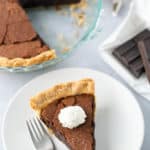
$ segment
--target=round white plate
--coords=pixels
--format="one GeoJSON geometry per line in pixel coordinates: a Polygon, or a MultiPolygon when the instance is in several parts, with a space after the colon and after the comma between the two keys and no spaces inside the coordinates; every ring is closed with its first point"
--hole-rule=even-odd
{"type": "MultiPolygon", "coordinates": [[[[22,88],[12,99],[10,103],[4,119],[2,130],[2,134],[3,144],[6,150],[34,150],[34,148],[27,129],[26,126],[25,121],[34,115],[32,111],[29,106],[29,101],[30,97],[41,91],[59,83],[74,80],[78,80],[89,77],[94,79],[96,84],[96,100],[97,104],[96,117],[96,128],[95,132],[96,140],[96,149],[107,150],[140,150],[143,141],[144,133],[144,123],[142,114],[140,108],[131,92],[121,84],[117,81],[110,77],[102,73],[95,71],[87,69],[71,68],[73,69],[66,69],[50,72],[37,78],[33,80],[22,88]]],[[[65,150],[66,148],[61,142],[54,138],[58,150],[65,150]]]]}

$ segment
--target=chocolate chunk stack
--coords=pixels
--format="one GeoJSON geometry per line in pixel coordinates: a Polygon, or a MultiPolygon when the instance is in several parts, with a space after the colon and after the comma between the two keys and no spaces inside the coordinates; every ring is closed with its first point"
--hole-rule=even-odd
{"type": "Polygon", "coordinates": [[[113,51],[113,55],[127,68],[136,78],[142,77],[141,76],[145,71],[150,82],[150,31],[146,29],[134,37],[130,40],[120,46],[113,51]]]}

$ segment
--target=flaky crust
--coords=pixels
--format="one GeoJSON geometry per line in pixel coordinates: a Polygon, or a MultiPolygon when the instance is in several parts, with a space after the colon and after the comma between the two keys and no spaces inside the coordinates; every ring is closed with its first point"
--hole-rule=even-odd
{"type": "Polygon", "coordinates": [[[33,65],[42,63],[46,61],[51,60],[55,58],[56,58],[55,50],[49,50],[44,52],[43,52],[40,54],[34,57],[25,59],[23,58],[7,59],[9,58],[4,57],[0,57],[0,67],[25,67],[33,65]]]}
{"type": "Polygon", "coordinates": [[[78,81],[74,82],[70,82],[57,85],[49,89],[42,92],[31,98],[30,103],[31,107],[37,112],[39,112],[49,104],[53,102],[62,98],[69,97],[67,96],[72,96],[84,94],[89,94],[94,95],[95,90],[94,87],[94,81],[91,79],[85,79],[78,81]]]}

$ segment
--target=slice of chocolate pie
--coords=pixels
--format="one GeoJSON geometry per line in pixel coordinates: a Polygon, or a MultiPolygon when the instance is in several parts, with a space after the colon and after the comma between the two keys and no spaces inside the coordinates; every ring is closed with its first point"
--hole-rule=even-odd
{"type": "Polygon", "coordinates": [[[55,52],[55,51],[49,48],[42,40],[38,35],[34,29],[29,19],[24,10],[18,3],[12,2],[3,1],[1,0],[0,3],[0,16],[1,20],[0,27],[0,66],[7,67],[13,67],[28,66],[41,63],[55,58],[56,57],[55,52]]]}
{"type": "Polygon", "coordinates": [[[38,114],[40,118],[53,133],[72,150],[94,150],[95,148],[94,129],[95,128],[94,123],[95,104],[94,89],[94,81],[90,79],[85,79],[75,82],[71,82],[58,85],[55,86],[31,98],[30,104],[33,110],[35,110],[38,114]]]}

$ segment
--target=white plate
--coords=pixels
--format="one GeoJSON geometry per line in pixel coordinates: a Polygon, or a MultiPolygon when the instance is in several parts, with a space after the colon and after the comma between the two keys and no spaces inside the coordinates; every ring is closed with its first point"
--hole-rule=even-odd
{"type": "MultiPolygon", "coordinates": [[[[25,121],[34,115],[29,106],[29,101],[30,97],[41,91],[59,83],[68,81],[73,80],[77,80],[81,79],[85,77],[89,77],[94,79],[96,84],[96,97],[97,101],[96,122],[96,131],[95,131],[97,146],[96,144],[96,149],[107,150],[139,150],[142,144],[144,135],[144,123],[142,114],[140,108],[131,92],[117,81],[110,77],[104,74],[99,72],[86,69],[77,69],[66,69],[50,72],[37,78],[33,80],[22,88],[12,99],[10,103],[4,119],[2,130],[2,134],[3,144],[6,150],[34,150],[34,148],[26,127],[25,121]]],[[[65,150],[66,148],[62,143],[55,139],[58,150],[65,150]]]]}

